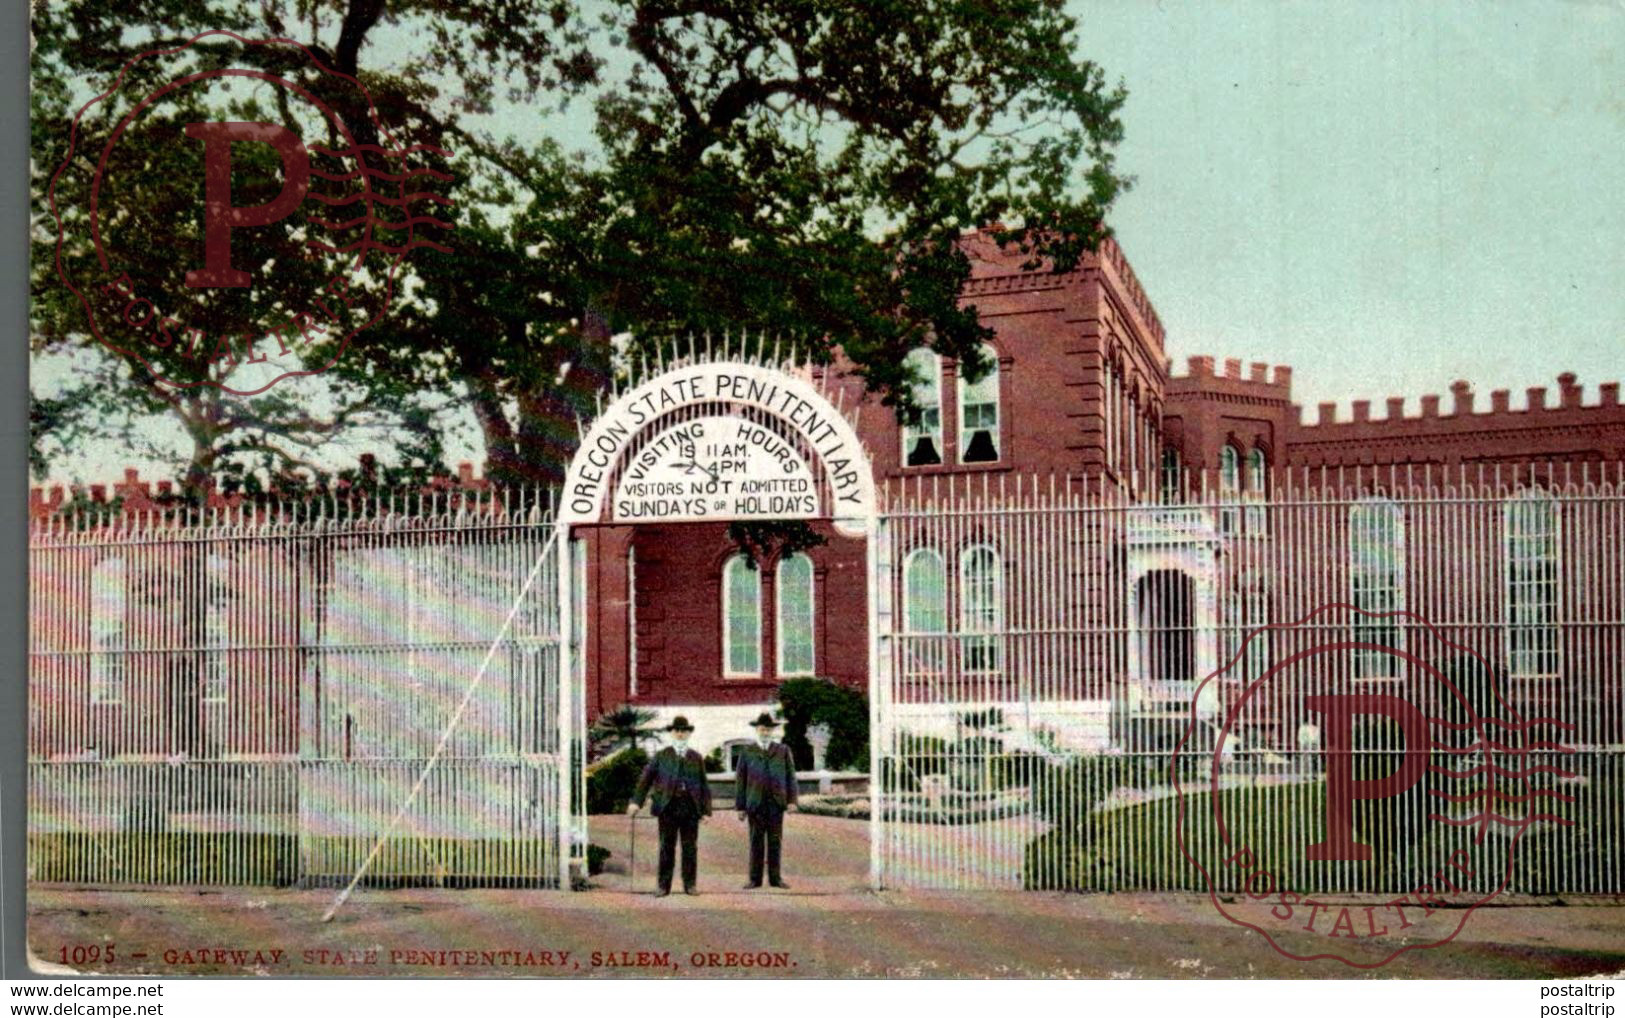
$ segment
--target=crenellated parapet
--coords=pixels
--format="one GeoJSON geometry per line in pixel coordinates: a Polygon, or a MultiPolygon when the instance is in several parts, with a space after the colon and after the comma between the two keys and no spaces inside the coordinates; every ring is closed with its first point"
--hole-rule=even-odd
{"type": "Polygon", "coordinates": [[[1289,366],[1255,362],[1244,365],[1240,358],[1226,358],[1221,365],[1211,356],[1200,355],[1187,358],[1187,367],[1184,373],[1170,375],[1166,389],[1169,402],[1198,400],[1208,398],[1236,401],[1262,401],[1279,404],[1290,401],[1292,370],[1289,366]]]}
{"type": "Polygon", "coordinates": [[[1332,400],[1318,403],[1312,422],[1297,405],[1289,434],[1292,462],[1306,466],[1394,462],[1469,463],[1535,458],[1561,460],[1612,460],[1625,453],[1625,407],[1620,404],[1618,381],[1599,384],[1593,397],[1570,371],[1558,376],[1555,393],[1545,385],[1525,388],[1523,406],[1514,408],[1512,389],[1492,390],[1486,406],[1466,379],[1451,384],[1448,395],[1421,395],[1413,412],[1405,396],[1386,397],[1378,417],[1370,400],[1354,400],[1345,409],[1332,400]]]}
{"type": "Polygon", "coordinates": [[[1345,415],[1335,401],[1318,402],[1315,421],[1300,420],[1300,426],[1305,429],[1304,441],[1335,437],[1332,429],[1353,426],[1388,425],[1403,427],[1408,423],[1455,419],[1483,426],[1504,422],[1515,427],[1525,427],[1553,414],[1552,423],[1573,424],[1573,412],[1598,411],[1601,419],[1620,414],[1619,382],[1602,383],[1597,387],[1595,400],[1590,400],[1574,372],[1559,374],[1555,401],[1547,386],[1526,387],[1523,407],[1513,409],[1511,389],[1492,390],[1488,405],[1480,404],[1470,382],[1460,379],[1451,384],[1448,405],[1438,393],[1420,396],[1416,413],[1407,412],[1408,399],[1402,395],[1385,398],[1383,416],[1373,417],[1371,400],[1352,400],[1345,415]]]}
{"type": "MultiPolygon", "coordinates": [[[[182,507],[189,510],[220,511],[236,509],[254,501],[254,495],[210,489],[202,498],[184,498],[180,486],[172,480],[150,481],[141,477],[138,468],[125,468],[123,480],[110,485],[105,483],[32,486],[29,497],[29,520],[42,521],[68,511],[88,510],[112,516],[167,513],[182,507]]],[[[376,475],[377,457],[369,453],[359,457],[360,482],[342,479],[319,492],[271,493],[271,498],[282,503],[297,501],[302,496],[330,498],[362,493],[374,494],[375,486],[364,482],[376,475]]],[[[421,485],[421,493],[480,492],[492,490],[494,483],[478,475],[472,462],[459,462],[455,475],[441,474],[421,485]]]]}

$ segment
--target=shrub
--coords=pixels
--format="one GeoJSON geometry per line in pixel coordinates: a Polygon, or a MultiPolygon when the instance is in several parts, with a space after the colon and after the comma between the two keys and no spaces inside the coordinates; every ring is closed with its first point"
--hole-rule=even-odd
{"type": "Polygon", "coordinates": [[[946,773],[950,762],[948,741],[935,736],[917,735],[904,730],[898,733],[895,755],[884,758],[881,779],[886,791],[917,791],[919,786],[918,779],[927,775],[946,773]]]}
{"type": "Polygon", "coordinates": [[[1625,818],[1620,811],[1620,803],[1625,801],[1625,760],[1615,753],[1583,751],[1557,759],[1540,759],[1532,754],[1531,763],[1549,763],[1578,775],[1578,780],[1530,782],[1531,787],[1544,787],[1574,797],[1574,803],[1543,797],[1523,809],[1546,813],[1571,821],[1568,825],[1544,822],[1531,826],[1519,840],[1513,858],[1513,890],[1533,894],[1553,894],[1565,891],[1606,891],[1607,886],[1579,887],[1586,873],[1617,874],[1625,871],[1625,818]]]}
{"type": "Polygon", "coordinates": [[[1051,766],[1044,756],[1023,750],[1015,750],[995,758],[992,764],[992,788],[998,790],[1031,786],[1040,781],[1045,770],[1051,766]]]}
{"type": "Polygon", "coordinates": [[[604,864],[612,854],[608,849],[596,844],[589,844],[587,850],[588,875],[597,875],[603,872],[604,864]]]}
{"type": "Polygon", "coordinates": [[[659,730],[650,726],[657,715],[654,710],[624,705],[599,715],[588,728],[588,744],[592,759],[602,759],[624,749],[639,749],[644,742],[658,738],[659,730]]]}
{"type": "MultiPolygon", "coordinates": [[[[1231,842],[1223,841],[1213,820],[1213,798],[1207,791],[1187,791],[1184,850],[1179,840],[1179,797],[1171,795],[1142,803],[1073,815],[1026,846],[1023,884],[1032,889],[1093,890],[1207,890],[1202,873],[1185,858],[1185,850],[1201,863],[1222,890],[1235,890],[1246,871],[1222,862],[1240,844],[1255,854],[1259,869],[1279,874],[1286,886],[1301,889],[1315,886],[1320,877],[1302,857],[1300,832],[1313,830],[1324,806],[1321,783],[1227,789],[1219,794],[1231,842]]],[[[1348,875],[1355,887],[1369,887],[1376,871],[1372,864],[1349,865],[1348,875]]]]}
{"type": "Polygon", "coordinates": [[[778,695],[785,723],[784,742],[791,749],[798,769],[810,769],[814,764],[812,748],[806,737],[807,728],[815,724],[827,724],[831,734],[825,762],[831,770],[867,769],[869,760],[869,713],[866,695],[826,679],[788,679],[779,686],[778,695]]]}
{"type": "Polygon", "coordinates": [[[1072,757],[1062,765],[1044,765],[1033,770],[1030,784],[1035,810],[1052,824],[1076,823],[1120,786],[1138,787],[1144,783],[1143,769],[1136,758],[1115,754],[1089,754],[1072,757]]]}
{"type": "Polygon", "coordinates": [[[587,809],[590,814],[604,814],[624,812],[634,792],[649,757],[641,748],[621,751],[588,769],[587,780],[587,809]]]}

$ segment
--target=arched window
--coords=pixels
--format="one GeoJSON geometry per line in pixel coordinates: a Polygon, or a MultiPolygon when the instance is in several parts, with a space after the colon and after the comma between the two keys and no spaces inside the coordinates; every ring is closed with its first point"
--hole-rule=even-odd
{"type": "Polygon", "coordinates": [[[1232,639],[1226,653],[1226,661],[1241,652],[1242,656],[1233,667],[1232,675],[1248,682],[1261,678],[1269,668],[1271,635],[1267,630],[1261,631],[1270,621],[1270,602],[1268,590],[1263,576],[1255,572],[1248,572],[1236,578],[1234,600],[1231,605],[1232,639]]]}
{"type": "Polygon", "coordinates": [[[958,440],[960,461],[964,463],[998,462],[999,458],[999,365],[997,352],[990,346],[984,345],[980,348],[983,358],[992,365],[982,379],[969,384],[961,370],[958,382],[958,394],[960,421],[958,440]]]}
{"type": "Polygon", "coordinates": [[[1127,447],[1124,471],[1131,488],[1137,487],[1139,479],[1138,438],[1140,423],[1139,409],[1136,397],[1130,392],[1127,401],[1126,430],[1127,447]]]}
{"type": "MultiPolygon", "coordinates": [[[[1400,506],[1387,499],[1366,499],[1350,508],[1349,547],[1352,602],[1355,608],[1368,613],[1396,612],[1405,610],[1406,554],[1404,517],[1400,506]]],[[[1404,647],[1402,619],[1396,618],[1375,618],[1356,613],[1352,624],[1353,640],[1398,649],[1404,647]]],[[[1354,654],[1354,679],[1393,678],[1399,675],[1399,657],[1379,650],[1355,649],[1354,654]]]]}
{"type": "Polygon", "coordinates": [[[904,466],[918,466],[942,463],[941,402],[941,369],[938,355],[928,347],[914,349],[904,361],[913,376],[912,391],[915,403],[921,409],[918,423],[902,427],[902,453],[904,466]]]}
{"type": "Polygon", "coordinates": [[[1161,485],[1162,501],[1166,504],[1177,504],[1183,500],[1183,470],[1179,451],[1171,446],[1163,450],[1161,458],[1161,485]]]}
{"type": "Polygon", "coordinates": [[[1256,445],[1247,452],[1247,476],[1246,480],[1247,496],[1249,503],[1244,512],[1244,527],[1247,533],[1254,535],[1262,535],[1266,529],[1266,508],[1264,502],[1267,496],[1267,458],[1263,449],[1256,445]]]}
{"type": "Polygon", "coordinates": [[[780,677],[814,675],[814,573],[811,560],[807,555],[798,553],[779,560],[776,573],[776,608],[777,672],[780,677]]]}
{"type": "Polygon", "coordinates": [[[1108,363],[1104,370],[1103,403],[1103,440],[1107,467],[1115,472],[1120,470],[1118,411],[1119,390],[1120,386],[1114,366],[1108,363]]]}
{"type": "Polygon", "coordinates": [[[918,548],[908,554],[903,566],[904,632],[918,638],[904,640],[907,662],[906,671],[911,674],[940,673],[944,663],[941,634],[947,630],[947,596],[945,563],[941,554],[933,548],[918,548]]]}
{"type": "Polygon", "coordinates": [[[93,569],[91,577],[89,630],[90,644],[89,666],[90,670],[89,695],[91,704],[115,704],[123,702],[127,663],[125,658],[127,609],[127,572],[125,559],[116,556],[103,559],[93,569]]]}
{"type": "Polygon", "coordinates": [[[1255,496],[1262,497],[1267,493],[1267,458],[1263,449],[1255,445],[1248,453],[1247,466],[1247,490],[1255,496]]]}
{"type": "Polygon", "coordinates": [[[1538,487],[1508,498],[1503,505],[1506,571],[1506,651],[1509,675],[1515,678],[1553,678],[1560,673],[1561,653],[1558,628],[1560,549],[1560,515],[1558,502],[1538,487]]]}
{"type": "Polygon", "coordinates": [[[755,677],[761,675],[761,590],[760,573],[744,554],[734,554],[724,563],[722,579],[724,632],[723,636],[724,674],[730,677],[755,677]]]}
{"type": "Polygon", "coordinates": [[[963,671],[967,673],[986,673],[998,671],[1000,667],[999,634],[1003,628],[1002,611],[1002,564],[996,551],[986,544],[966,548],[960,555],[959,588],[959,631],[969,635],[962,637],[963,671]]]}
{"type": "Polygon", "coordinates": [[[1239,452],[1235,446],[1227,443],[1221,448],[1220,457],[1220,484],[1221,492],[1226,495],[1231,495],[1240,489],[1239,452]]]}
{"type": "Polygon", "coordinates": [[[1240,451],[1233,445],[1227,443],[1221,447],[1219,462],[1220,529],[1222,533],[1233,534],[1240,530],[1240,515],[1236,504],[1240,488],[1240,451]]]}

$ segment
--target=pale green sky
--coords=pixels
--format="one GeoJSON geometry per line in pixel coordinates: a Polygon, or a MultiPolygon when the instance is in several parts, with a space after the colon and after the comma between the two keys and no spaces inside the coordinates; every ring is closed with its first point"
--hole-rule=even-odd
{"type": "Polygon", "coordinates": [[[1587,387],[1625,375],[1625,10],[1621,3],[1349,3],[1077,2],[1085,53],[1129,86],[1121,164],[1139,180],[1113,217],[1120,239],[1168,329],[1176,369],[1197,352],[1291,364],[1299,403],[1406,395],[1444,392],[1455,377],[1470,379],[1479,393],[1508,386],[1521,407],[1524,390],[1573,369],[1587,387]]]}
{"type": "MultiPolygon", "coordinates": [[[[1504,2],[1320,3],[1075,0],[1083,53],[1129,86],[1121,167],[1139,179],[1112,216],[1119,237],[1166,326],[1177,372],[1192,353],[1291,364],[1299,403],[1367,398],[1405,395],[1412,414],[1422,393],[1444,393],[1454,378],[1468,378],[1480,393],[1511,387],[1518,408],[1526,388],[1575,370],[1593,403],[1596,385],[1625,373],[1625,3],[1504,2]]],[[[130,456],[101,447],[63,458],[52,479],[115,479],[130,456]]],[[[481,458],[472,428],[465,428],[452,458],[481,458]]],[[[551,117],[548,128],[569,138],[572,125],[551,117]]]]}

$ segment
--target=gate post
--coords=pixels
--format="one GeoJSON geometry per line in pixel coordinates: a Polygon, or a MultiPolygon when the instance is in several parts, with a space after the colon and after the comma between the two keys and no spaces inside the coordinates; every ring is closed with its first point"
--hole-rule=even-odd
{"type": "Polygon", "coordinates": [[[869,763],[870,849],[869,883],[871,890],[880,890],[884,883],[884,857],[881,846],[885,831],[881,810],[884,799],[881,793],[883,741],[889,746],[890,734],[886,727],[889,710],[892,614],[890,531],[883,519],[875,512],[870,518],[866,538],[869,573],[867,587],[869,647],[869,695],[870,729],[869,763]]]}
{"type": "Polygon", "coordinates": [[[558,633],[558,659],[556,711],[558,737],[557,794],[556,828],[555,832],[559,886],[560,891],[572,890],[571,863],[575,823],[574,776],[575,713],[573,642],[573,604],[572,595],[573,565],[570,550],[571,526],[562,520],[557,525],[553,563],[556,570],[558,633]]]}

